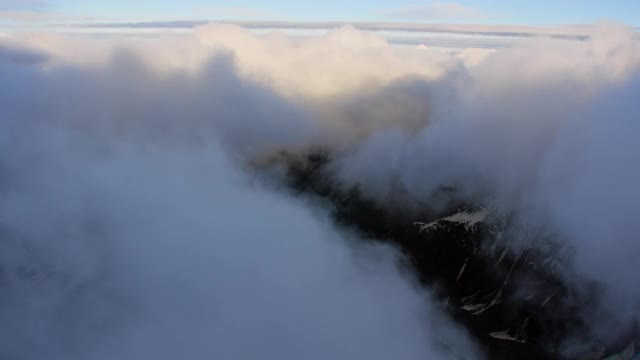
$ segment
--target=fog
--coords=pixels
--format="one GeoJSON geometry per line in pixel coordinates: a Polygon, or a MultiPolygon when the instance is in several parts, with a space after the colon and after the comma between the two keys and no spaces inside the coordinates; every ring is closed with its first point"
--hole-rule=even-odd
{"type": "Polygon", "coordinates": [[[298,153],[320,148],[335,154],[330,176],[343,188],[359,187],[364,196],[383,205],[440,208],[446,204],[435,197],[442,186],[454,186],[458,198],[515,214],[522,224],[543,228],[574,251],[565,273],[570,282],[595,281],[603,287],[608,310],[622,318],[635,314],[640,297],[636,275],[640,244],[637,240],[638,168],[634,161],[640,153],[636,138],[639,45],[629,29],[602,23],[587,41],[534,39],[498,52],[474,49],[453,55],[439,50],[392,46],[377,36],[345,26],[321,37],[291,38],[276,33],[260,36],[233,25],[212,24],[197,28],[192,34],[136,38],[102,38],[34,33],[11,34],[0,38],[0,249],[0,333],[0,356],[18,359],[210,358],[257,359],[416,359],[483,358],[481,352],[401,264],[402,256],[392,247],[366,241],[358,234],[334,225],[322,203],[283,192],[280,177],[265,174],[250,164],[283,151],[298,153]]]}

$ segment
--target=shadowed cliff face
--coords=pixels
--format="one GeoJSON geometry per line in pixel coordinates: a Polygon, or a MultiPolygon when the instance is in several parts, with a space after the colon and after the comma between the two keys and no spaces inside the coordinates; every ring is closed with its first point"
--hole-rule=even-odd
{"type": "MultiPolygon", "coordinates": [[[[584,281],[572,282],[561,269],[571,260],[571,252],[542,231],[519,226],[510,214],[485,208],[480,204],[451,200],[445,210],[406,208],[399,195],[397,204],[384,207],[365,199],[356,187],[345,191],[332,179],[330,168],[332,156],[325,152],[320,151],[304,156],[283,154],[281,160],[285,163],[290,187],[296,192],[305,196],[313,194],[324,200],[332,210],[333,220],[343,227],[356,229],[369,240],[395,244],[404,254],[402,265],[409,271],[415,271],[423,284],[434,291],[443,306],[456,321],[464,325],[482,347],[490,359],[631,359],[640,347],[640,334],[635,318],[623,323],[618,322],[605,336],[593,334],[587,321],[601,318],[606,324],[607,314],[599,304],[600,288],[594,283],[584,281]],[[509,240],[515,237],[530,237],[531,247],[515,251],[509,240]]],[[[442,198],[456,199],[455,188],[442,188],[442,198]]]]}

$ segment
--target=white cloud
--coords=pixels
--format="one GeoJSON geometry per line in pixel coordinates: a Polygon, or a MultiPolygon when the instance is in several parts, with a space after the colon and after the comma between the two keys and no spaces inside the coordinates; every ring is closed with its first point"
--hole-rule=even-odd
{"type": "Polygon", "coordinates": [[[584,278],[595,280],[606,290],[602,300],[608,304],[608,310],[626,319],[636,310],[640,295],[635,285],[638,268],[634,259],[640,251],[640,244],[634,234],[640,231],[636,225],[639,214],[634,205],[640,202],[640,191],[632,184],[637,181],[638,171],[628,166],[632,156],[640,151],[632,142],[638,110],[634,96],[637,90],[640,67],[640,45],[630,30],[605,24],[590,40],[583,42],[536,40],[515,48],[498,51],[465,73],[447,80],[450,92],[431,98],[432,115],[430,124],[416,134],[405,134],[391,130],[378,132],[338,162],[336,172],[346,184],[357,184],[362,191],[384,204],[391,199],[401,202],[419,201],[435,206],[434,197],[442,186],[455,186],[462,198],[485,202],[496,208],[514,212],[524,224],[537,226],[558,236],[557,240],[575,250],[576,257],[564,264],[569,268],[576,266],[567,278],[578,283],[584,278]]]}
{"type": "MultiPolygon", "coordinates": [[[[318,95],[284,97],[260,79],[277,67],[257,68],[239,77],[232,57],[218,45],[225,34],[241,65],[252,53],[243,47],[259,46],[290,51],[311,70],[321,52],[313,48],[281,43],[279,38],[263,39],[233,28],[203,28],[186,43],[184,36],[129,41],[78,39],[49,35],[11,35],[0,43],[0,118],[0,192],[2,292],[0,315],[1,356],[28,360],[46,357],[70,359],[265,359],[449,359],[448,347],[469,359],[480,357],[471,341],[429,299],[429,294],[398,268],[399,254],[390,247],[368,243],[331,225],[325,210],[266,186],[247,167],[248,160],[285,149],[293,150],[320,142],[321,125],[307,101],[318,95]],[[25,49],[43,56],[23,61],[25,49]]],[[[387,52],[384,42],[348,29],[311,43],[334,54],[352,57],[348,66],[372,59],[358,52],[372,47],[387,52]]],[[[341,62],[319,68],[325,74],[345,71],[341,62]]],[[[278,86],[299,86],[298,80],[289,75],[278,86]]],[[[366,83],[367,76],[354,72],[350,76],[366,83]]],[[[394,108],[383,96],[375,100],[394,108]]]]}

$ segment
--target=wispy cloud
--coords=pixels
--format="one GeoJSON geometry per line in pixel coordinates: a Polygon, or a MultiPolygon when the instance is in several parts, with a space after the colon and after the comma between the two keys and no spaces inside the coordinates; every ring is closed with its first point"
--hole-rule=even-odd
{"type": "Polygon", "coordinates": [[[447,19],[476,19],[489,17],[486,13],[476,8],[456,3],[442,2],[433,2],[422,4],[411,4],[396,8],[388,9],[379,12],[379,14],[385,17],[412,20],[424,20],[447,19]]]}

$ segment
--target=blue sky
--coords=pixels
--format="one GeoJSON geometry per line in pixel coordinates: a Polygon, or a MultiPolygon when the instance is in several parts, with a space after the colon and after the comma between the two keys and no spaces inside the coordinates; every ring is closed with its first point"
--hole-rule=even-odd
{"type": "Polygon", "coordinates": [[[391,21],[514,24],[547,24],[592,23],[601,19],[606,19],[640,26],[640,0],[459,0],[454,2],[418,0],[397,1],[381,0],[328,0],[318,1],[282,0],[238,0],[234,1],[208,0],[0,0],[0,12],[25,12],[34,11],[69,16],[89,16],[98,18],[142,21],[172,19],[218,19],[315,21],[330,20],[353,21],[391,21]]]}

